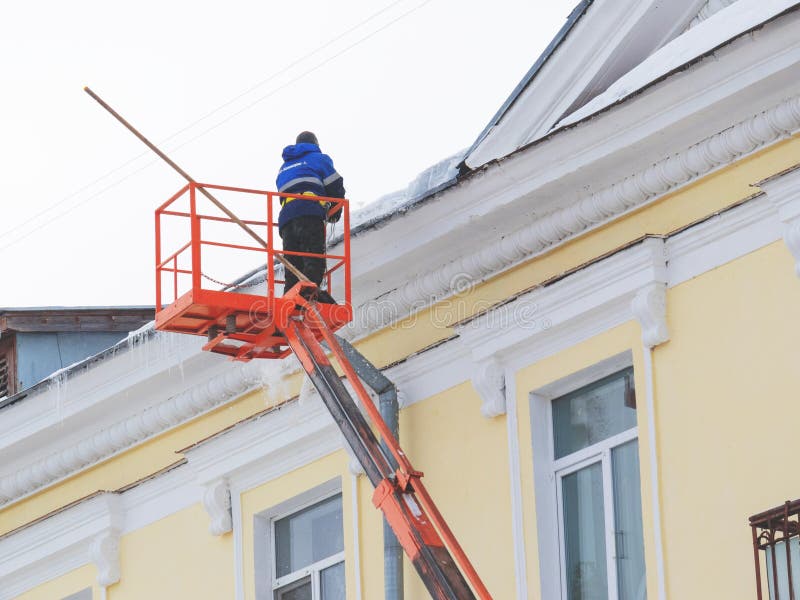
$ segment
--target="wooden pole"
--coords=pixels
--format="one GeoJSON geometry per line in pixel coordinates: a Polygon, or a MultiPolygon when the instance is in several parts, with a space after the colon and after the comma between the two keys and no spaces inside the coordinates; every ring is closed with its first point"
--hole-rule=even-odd
{"type": "MultiPolygon", "coordinates": [[[[87,86],[83,90],[96,101],[150,149],[190,183],[197,184],[197,182],[126,120],[87,86]]],[[[203,187],[197,187],[199,191],[245,231],[264,248],[268,248],[267,243],[245,223],[203,187]]],[[[290,271],[302,282],[311,282],[308,278],[282,255],[276,255],[286,268],[290,271]]]]}

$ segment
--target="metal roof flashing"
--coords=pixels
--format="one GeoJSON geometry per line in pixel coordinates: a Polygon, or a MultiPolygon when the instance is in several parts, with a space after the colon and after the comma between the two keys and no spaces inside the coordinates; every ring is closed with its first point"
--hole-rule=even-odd
{"type": "Polygon", "coordinates": [[[515,103],[524,91],[535,78],[547,61],[554,53],[587,10],[594,0],[581,0],[577,6],[572,10],[565,23],[512,92],[484,129],[466,152],[462,161],[458,164],[459,176],[464,175],[474,170],[466,165],[466,159],[484,140],[495,126],[500,122],[505,114],[515,103]]]}

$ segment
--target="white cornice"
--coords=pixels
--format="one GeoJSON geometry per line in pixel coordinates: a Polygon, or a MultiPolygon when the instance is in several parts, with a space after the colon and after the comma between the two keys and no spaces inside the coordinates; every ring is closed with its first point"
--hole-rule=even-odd
{"type": "Polygon", "coordinates": [[[555,247],[595,227],[599,226],[672,192],[680,187],[800,129],[800,95],[794,97],[666,158],[623,180],[536,219],[526,226],[506,235],[494,243],[484,245],[478,250],[433,270],[419,272],[410,280],[379,298],[359,307],[353,326],[349,328],[350,337],[355,337],[391,324],[414,312],[460,292],[465,281],[475,284],[555,247]]]}
{"type": "Polygon", "coordinates": [[[0,538],[0,600],[10,600],[44,581],[57,577],[86,564],[93,563],[98,567],[98,583],[104,587],[119,581],[119,556],[118,539],[123,527],[124,516],[121,507],[119,495],[111,493],[100,493],[22,529],[0,538]]]}
{"type": "Polygon", "coordinates": [[[277,458],[285,453],[301,455],[304,451],[299,447],[308,442],[308,446],[324,453],[329,453],[342,447],[339,431],[320,400],[310,400],[306,402],[293,401],[265,414],[248,420],[228,430],[183,451],[199,485],[206,486],[221,480],[228,481],[231,490],[251,487],[252,482],[261,483],[261,477],[270,478],[272,473],[284,473],[288,468],[285,458],[277,458]]]}
{"type": "Polygon", "coordinates": [[[623,250],[546,287],[535,289],[506,304],[456,328],[464,344],[469,347],[475,362],[494,358],[505,361],[518,361],[521,355],[530,360],[532,351],[541,356],[553,346],[560,348],[572,343],[575,335],[583,338],[595,334],[599,323],[606,329],[634,318],[630,304],[638,293],[655,283],[665,284],[667,280],[666,256],[663,239],[649,238],[633,247],[623,250]]]}
{"type": "Polygon", "coordinates": [[[0,504],[5,504],[19,499],[80,470],[88,468],[107,458],[166,430],[177,426],[243,394],[264,383],[265,365],[257,361],[244,364],[229,363],[230,367],[221,374],[182,392],[162,402],[92,434],[79,442],[59,449],[45,457],[20,467],[15,471],[0,478],[0,504]]]}

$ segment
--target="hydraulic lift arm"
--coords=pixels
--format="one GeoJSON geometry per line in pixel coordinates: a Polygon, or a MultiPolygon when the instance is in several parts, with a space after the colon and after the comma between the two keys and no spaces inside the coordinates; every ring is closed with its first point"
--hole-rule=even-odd
{"type": "Polygon", "coordinates": [[[490,595],[447,525],[421,481],[422,474],[414,469],[385,423],[334,336],[313,304],[309,302],[302,313],[289,317],[283,330],[291,348],[301,363],[374,487],[373,503],[380,509],[433,598],[439,600],[491,599],[490,595]],[[320,333],[360,400],[375,428],[389,450],[388,456],[382,449],[378,439],[339,377],[315,333],[320,333]]]}

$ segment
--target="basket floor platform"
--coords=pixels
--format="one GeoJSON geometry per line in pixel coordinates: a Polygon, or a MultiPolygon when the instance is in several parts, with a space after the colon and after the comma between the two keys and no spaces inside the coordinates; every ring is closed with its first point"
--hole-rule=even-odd
{"type": "MultiPolygon", "coordinates": [[[[294,290],[283,297],[272,298],[255,295],[201,289],[189,291],[156,314],[156,328],[160,330],[207,337],[208,341],[203,350],[226,355],[235,360],[246,361],[256,358],[282,358],[292,353],[282,329],[291,318],[301,316],[308,302],[294,290]]],[[[349,305],[315,303],[316,309],[331,331],[338,330],[352,319],[352,309],[349,305]]],[[[317,339],[322,339],[322,332],[312,329],[317,339]]]]}

